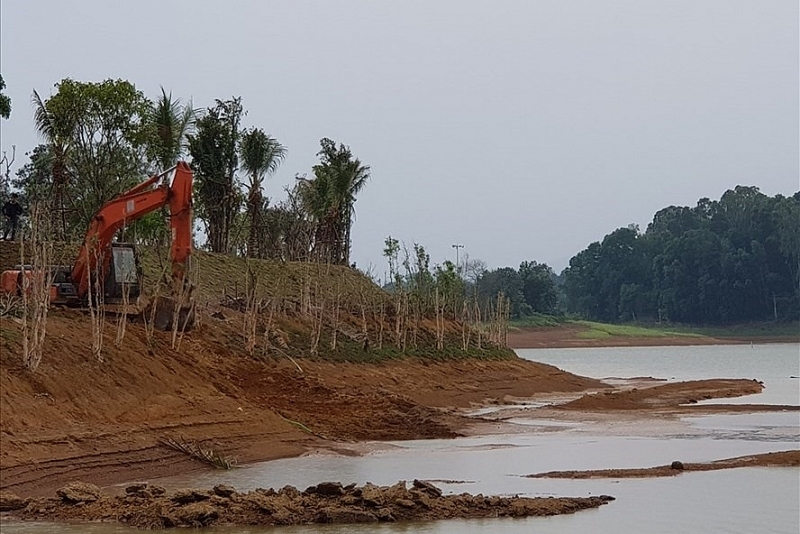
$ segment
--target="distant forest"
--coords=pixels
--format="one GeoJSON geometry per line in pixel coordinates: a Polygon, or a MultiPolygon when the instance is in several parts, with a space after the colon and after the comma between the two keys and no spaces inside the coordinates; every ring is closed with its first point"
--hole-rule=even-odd
{"type": "MultiPolygon", "coordinates": [[[[691,324],[724,324],[767,321],[790,321],[800,319],[800,191],[791,197],[763,195],[756,187],[739,186],[724,193],[719,201],[700,199],[694,208],[671,206],[658,211],[644,233],[635,225],[617,229],[573,257],[559,276],[546,264],[523,262],[518,271],[510,267],[481,271],[475,278],[475,292],[481,300],[502,291],[511,301],[511,317],[522,318],[537,313],[553,315],[568,314],[605,322],[667,322],[691,324]]],[[[468,273],[476,269],[468,262],[465,266],[468,273]]]]}
{"type": "Polygon", "coordinates": [[[756,187],[737,186],[723,194],[718,202],[703,197],[694,208],[671,206],[658,211],[644,233],[634,226],[618,229],[574,256],[561,276],[567,311],[600,321],[656,320],[695,324],[724,324],[752,321],[781,321],[798,319],[800,315],[800,191],[791,197],[763,195],[756,187]]]}

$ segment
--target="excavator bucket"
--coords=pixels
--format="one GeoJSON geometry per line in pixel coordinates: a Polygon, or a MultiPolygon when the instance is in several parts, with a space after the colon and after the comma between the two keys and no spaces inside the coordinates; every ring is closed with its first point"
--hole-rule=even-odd
{"type": "Polygon", "coordinates": [[[195,325],[195,320],[194,305],[190,302],[172,297],[164,296],[159,296],[144,307],[143,312],[144,317],[147,322],[151,321],[157,329],[165,331],[171,331],[177,326],[177,331],[189,331],[193,329],[195,325]]]}

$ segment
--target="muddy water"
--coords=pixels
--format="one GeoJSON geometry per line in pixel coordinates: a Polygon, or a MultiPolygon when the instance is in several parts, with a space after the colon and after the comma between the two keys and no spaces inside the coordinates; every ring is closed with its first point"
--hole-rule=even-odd
{"type": "MultiPolygon", "coordinates": [[[[590,480],[527,479],[520,475],[550,470],[617,468],[663,465],[674,460],[698,462],[750,454],[800,448],[800,423],[797,412],[785,412],[687,417],[683,419],[601,424],[576,421],[565,423],[537,419],[533,410],[528,417],[517,417],[514,433],[457,439],[352,445],[361,456],[318,454],[248,466],[229,472],[205,472],[151,482],[174,488],[187,487],[206,488],[218,483],[228,483],[240,490],[291,485],[301,488],[327,480],[383,484],[416,478],[433,480],[448,493],[521,494],[533,496],[563,495],[576,496],[611,494],[618,500],[597,510],[550,518],[426,522],[397,525],[213,529],[207,532],[234,534],[279,533],[295,534],[369,532],[391,533],[410,532],[451,534],[462,533],[648,533],[765,532],[795,534],[800,530],[800,470],[789,468],[745,468],[712,472],[687,473],[671,478],[590,480]]],[[[785,375],[798,375],[797,345],[788,345],[794,359],[787,363],[785,347],[762,352],[760,347],[680,347],[674,349],[579,349],[560,354],[549,351],[520,351],[524,357],[547,361],[574,372],[596,377],[619,376],[650,376],[681,380],[719,376],[755,378],[766,381],[768,391],[774,382],[781,391],[771,403],[797,404],[797,381],[785,375]],[[703,360],[708,357],[723,358],[728,354],[728,364],[719,366],[715,374],[703,360]],[[759,354],[760,365],[754,367],[746,355],[759,354]],[[730,352],[713,352],[722,348],[730,352]]],[[[52,525],[3,523],[2,534],[38,533],[71,534],[81,532],[96,534],[127,533],[131,530],[109,525],[52,525]]]]}
{"type": "Polygon", "coordinates": [[[547,363],[580,375],[598,378],[621,377],[625,378],[647,376],[674,381],[715,378],[755,378],[765,383],[765,390],[760,394],[734,399],[712,400],[708,403],[761,404],[775,404],[800,405],[800,344],[722,345],[671,347],[615,347],[586,349],[520,349],[516,351],[521,358],[547,363]]]}

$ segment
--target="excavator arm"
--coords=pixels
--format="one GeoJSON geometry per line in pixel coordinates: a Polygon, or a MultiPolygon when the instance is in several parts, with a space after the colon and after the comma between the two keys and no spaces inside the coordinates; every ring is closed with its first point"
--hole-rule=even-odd
{"type": "Polygon", "coordinates": [[[101,272],[106,269],[109,261],[111,243],[116,232],[128,224],[164,206],[168,206],[170,214],[171,238],[172,274],[175,279],[180,280],[184,278],[192,247],[191,221],[193,172],[186,162],[178,162],[172,182],[156,186],[159,181],[173,169],[152,177],[104,205],[95,215],[92,220],[72,271],[71,278],[77,289],[77,296],[82,299],[87,295],[90,287],[89,273],[95,272],[99,267],[101,272]]]}

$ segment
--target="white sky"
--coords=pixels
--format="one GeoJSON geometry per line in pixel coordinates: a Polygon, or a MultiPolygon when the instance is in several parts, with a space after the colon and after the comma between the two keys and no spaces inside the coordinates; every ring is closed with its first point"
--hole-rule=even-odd
{"type": "Polygon", "coordinates": [[[794,0],[609,0],[263,1],[70,1],[2,0],[0,7],[0,67],[13,107],[11,120],[0,122],[0,146],[28,152],[37,142],[29,101],[34,87],[45,97],[62,77],[91,81],[124,77],[153,99],[162,87],[200,107],[237,94],[249,112],[243,125],[262,127],[289,148],[288,158],[266,186],[268,197],[278,195],[297,173],[310,173],[323,135],[349,145],[358,159],[372,167],[372,179],[356,204],[353,258],[362,269],[372,262],[379,277],[386,269],[381,253],[386,235],[425,245],[435,263],[455,258],[454,243],[465,244],[462,254],[485,260],[490,267],[517,266],[524,260],[544,261],[560,272],[571,256],[618,227],[636,222],[643,230],[657,210],[672,204],[693,206],[700,197],[716,198],[737,184],[758,186],[765,193],[791,195],[800,188],[799,167],[798,1],[794,0]]]}

